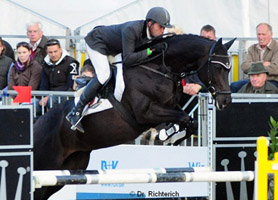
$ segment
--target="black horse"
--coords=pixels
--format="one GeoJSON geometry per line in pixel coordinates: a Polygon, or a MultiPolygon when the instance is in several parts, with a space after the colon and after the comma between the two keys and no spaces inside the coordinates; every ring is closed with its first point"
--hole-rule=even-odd
{"type": "MultiPolygon", "coordinates": [[[[154,42],[164,42],[166,47],[165,53],[161,55],[156,55],[149,61],[139,65],[125,68],[124,73],[124,78],[126,85],[122,100],[122,104],[136,123],[132,125],[129,120],[124,120],[120,111],[114,108],[84,117],[81,121],[85,131],[84,134],[70,129],[70,125],[64,117],[70,110],[73,105],[73,101],[69,101],[52,109],[43,116],[37,120],[34,126],[34,170],[61,169],[86,169],[89,159],[90,152],[96,149],[108,147],[124,143],[133,140],[141,134],[143,129],[154,127],[162,123],[176,123],[183,127],[187,127],[190,121],[189,116],[178,106],[179,98],[182,94],[182,90],[181,79],[186,77],[190,72],[195,71],[216,100],[216,105],[218,109],[223,109],[231,103],[231,95],[228,80],[228,74],[230,70],[230,65],[227,51],[234,41],[234,39],[223,46],[221,38],[216,42],[202,37],[191,35],[178,35],[164,38],[154,42]]],[[[61,187],[45,187],[35,191],[35,200],[46,199],[61,187]]]]}

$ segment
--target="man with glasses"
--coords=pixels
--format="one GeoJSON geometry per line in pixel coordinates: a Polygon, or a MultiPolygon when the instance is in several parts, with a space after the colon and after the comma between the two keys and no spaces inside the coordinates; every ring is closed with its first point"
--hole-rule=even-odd
{"type": "MultiPolygon", "coordinates": [[[[46,46],[47,55],[44,60],[40,88],[40,90],[49,91],[73,91],[74,78],[79,74],[79,62],[67,54],[66,50],[63,50],[61,46],[59,41],[55,39],[51,39],[47,41],[46,46]]],[[[47,96],[41,100],[39,104],[44,106],[49,105],[49,97],[47,96]]],[[[58,104],[58,97],[53,97],[53,105],[58,104]]],[[[64,98],[61,98],[61,102],[65,100],[64,98]]]]}
{"type": "Polygon", "coordinates": [[[46,54],[46,49],[45,45],[47,41],[47,39],[43,34],[42,28],[42,24],[39,22],[31,22],[26,25],[27,33],[27,37],[29,38],[29,42],[31,49],[31,57],[36,60],[41,64],[43,63],[43,59],[44,59],[47,53],[46,54]]]}

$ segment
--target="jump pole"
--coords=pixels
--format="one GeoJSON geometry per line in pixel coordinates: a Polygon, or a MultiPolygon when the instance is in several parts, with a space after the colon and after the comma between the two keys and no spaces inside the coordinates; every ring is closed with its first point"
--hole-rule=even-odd
{"type": "Polygon", "coordinates": [[[124,169],[104,170],[38,170],[33,172],[33,175],[37,176],[44,175],[53,175],[57,176],[74,175],[96,174],[131,174],[136,173],[134,174],[141,173],[168,173],[187,172],[208,172],[212,171],[212,169],[208,167],[187,167],[183,168],[150,168],[130,169],[124,169]]]}
{"type": "Polygon", "coordinates": [[[227,182],[254,181],[254,172],[250,171],[244,171],[246,172],[238,171],[232,171],[230,172],[188,172],[166,173],[133,173],[127,174],[96,174],[74,175],[57,176],[53,175],[34,175],[33,178],[35,188],[40,188],[44,186],[61,186],[71,184],[123,184],[146,183],[151,183],[174,182],[227,182]]]}

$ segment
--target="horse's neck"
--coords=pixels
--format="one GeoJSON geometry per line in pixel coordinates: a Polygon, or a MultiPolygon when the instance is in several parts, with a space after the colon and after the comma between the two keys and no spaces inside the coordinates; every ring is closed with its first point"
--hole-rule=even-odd
{"type": "Polygon", "coordinates": [[[208,57],[209,46],[205,43],[201,43],[200,41],[188,41],[184,40],[184,41],[174,43],[174,45],[169,44],[169,50],[165,56],[165,61],[166,65],[171,66],[173,67],[175,71],[183,68],[186,67],[185,71],[193,71],[198,69],[201,64],[202,66],[207,59],[208,57]]]}

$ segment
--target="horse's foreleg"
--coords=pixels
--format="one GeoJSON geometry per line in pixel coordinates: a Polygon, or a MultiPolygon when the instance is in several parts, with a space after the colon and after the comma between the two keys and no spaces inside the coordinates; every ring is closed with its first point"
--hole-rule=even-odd
{"type": "MultiPolygon", "coordinates": [[[[138,123],[145,123],[160,124],[164,123],[165,124],[174,123],[179,125],[179,130],[183,130],[186,128],[186,138],[190,137],[193,134],[197,133],[198,123],[189,117],[187,113],[182,110],[178,110],[174,109],[166,108],[157,104],[158,103],[151,103],[147,112],[141,113],[137,113],[136,120],[137,118],[138,123]]],[[[169,130],[173,128],[171,127],[166,127],[170,129],[169,130]]]]}
{"type": "Polygon", "coordinates": [[[156,103],[152,102],[149,106],[147,110],[148,111],[146,111],[142,109],[142,112],[138,112],[138,109],[136,115],[137,116],[135,116],[138,123],[141,124],[147,124],[151,123],[156,124],[173,122],[171,123],[189,123],[191,119],[190,118],[187,113],[186,113],[182,110],[178,110],[164,107],[156,103]]]}

